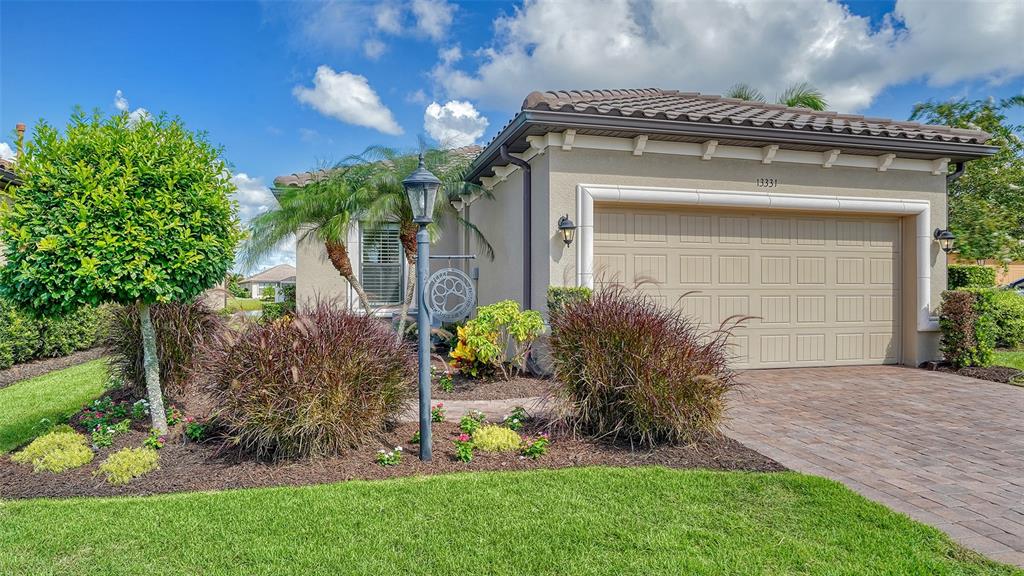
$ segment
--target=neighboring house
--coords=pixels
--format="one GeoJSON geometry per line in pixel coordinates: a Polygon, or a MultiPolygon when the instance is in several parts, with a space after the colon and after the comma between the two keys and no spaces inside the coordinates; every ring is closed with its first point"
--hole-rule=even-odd
{"type": "MultiPolygon", "coordinates": [[[[531,93],[520,111],[475,160],[468,177],[493,191],[494,201],[476,200],[463,213],[486,233],[497,254],[494,260],[479,259],[479,304],[511,298],[537,310],[544,310],[548,285],[593,285],[614,281],[639,286],[663,304],[677,306],[710,329],[733,316],[751,317],[733,338],[736,367],[754,368],[898,363],[913,365],[939,357],[936,309],[946,282],[946,259],[932,233],[946,226],[946,194],[949,166],[995,153],[985,132],[793,108],[676,91],[641,89],[531,93]],[[556,227],[564,214],[578,226],[574,243],[566,247],[556,227]],[[524,166],[531,186],[524,190],[524,166]]],[[[474,250],[473,244],[455,250],[474,250]]]]}
{"type": "Polygon", "coordinates": [[[979,261],[975,260],[965,259],[956,254],[951,254],[949,258],[949,264],[968,265],[983,265],[995,269],[996,273],[996,285],[1003,286],[1024,279],[1024,261],[1016,261],[1004,262],[991,259],[979,261]]]}
{"type": "MultiPolygon", "coordinates": [[[[404,294],[407,270],[405,255],[399,239],[398,224],[370,229],[358,223],[350,229],[346,243],[355,275],[359,277],[375,314],[388,315],[399,308],[404,294]]],[[[330,301],[357,311],[361,306],[354,292],[328,259],[324,244],[311,235],[296,241],[296,298],[299,306],[307,306],[318,301],[330,301]]],[[[468,242],[468,233],[451,220],[441,223],[442,234],[432,245],[432,255],[459,255],[468,242]]],[[[302,187],[324,174],[321,172],[305,172],[276,177],[274,181],[275,188],[302,187]]],[[[476,145],[452,149],[451,154],[473,158],[483,149],[476,145]]],[[[463,261],[434,260],[432,267],[449,266],[471,268],[476,264],[466,265],[463,261]]]]}
{"type": "Polygon", "coordinates": [[[274,289],[274,302],[281,302],[285,301],[285,286],[294,286],[296,282],[296,268],[287,264],[282,264],[270,268],[247,278],[240,282],[240,286],[248,290],[252,298],[261,299],[264,291],[268,287],[274,289]]]}
{"type": "MultiPolygon", "coordinates": [[[[11,160],[0,158],[0,209],[5,208],[8,198],[8,192],[21,183],[14,171],[15,163],[11,160]]],[[[4,264],[6,260],[2,244],[0,244],[0,265],[4,264]]]]}

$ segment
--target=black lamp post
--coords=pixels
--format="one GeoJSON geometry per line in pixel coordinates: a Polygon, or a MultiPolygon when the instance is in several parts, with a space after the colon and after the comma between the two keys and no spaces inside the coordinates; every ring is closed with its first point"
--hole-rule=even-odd
{"type": "Polygon", "coordinates": [[[402,182],[412,209],[414,222],[418,224],[417,245],[416,283],[419,374],[419,388],[420,460],[431,461],[432,455],[430,388],[431,383],[430,366],[430,321],[426,301],[425,289],[429,273],[429,253],[430,239],[427,227],[432,221],[432,214],[437,193],[441,182],[435,175],[425,168],[423,155],[419,154],[419,167],[402,182]]]}
{"type": "Polygon", "coordinates": [[[947,254],[952,251],[955,238],[955,236],[947,229],[936,228],[933,234],[934,238],[938,243],[941,249],[947,254]]]}

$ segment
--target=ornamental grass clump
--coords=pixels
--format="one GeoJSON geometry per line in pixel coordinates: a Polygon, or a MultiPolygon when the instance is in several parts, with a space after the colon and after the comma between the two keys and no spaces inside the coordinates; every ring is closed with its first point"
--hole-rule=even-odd
{"type": "Polygon", "coordinates": [[[334,309],[324,302],[304,313],[272,323],[255,325],[243,334],[228,339],[207,354],[206,366],[218,408],[214,415],[229,444],[262,457],[283,458],[334,455],[359,445],[384,429],[386,423],[397,419],[413,389],[417,375],[416,357],[408,344],[397,342],[389,326],[374,318],[334,309]]]}
{"type": "Polygon", "coordinates": [[[728,340],[731,330],[744,318],[731,318],[717,330],[702,333],[697,324],[676,310],[659,306],[649,297],[614,286],[595,292],[590,299],[568,303],[551,318],[552,333],[551,344],[556,379],[561,385],[556,392],[562,419],[574,432],[593,437],[622,438],[649,445],[661,442],[691,442],[708,435],[716,434],[726,408],[726,392],[735,385],[734,373],[728,367],[728,340]]]}
{"type": "Polygon", "coordinates": [[[74,431],[71,427],[65,425],[54,428],[51,432],[37,438],[25,448],[11,457],[13,462],[32,465],[34,472],[48,471],[58,473],[85,465],[92,461],[94,454],[89,447],[86,437],[74,431]]]}

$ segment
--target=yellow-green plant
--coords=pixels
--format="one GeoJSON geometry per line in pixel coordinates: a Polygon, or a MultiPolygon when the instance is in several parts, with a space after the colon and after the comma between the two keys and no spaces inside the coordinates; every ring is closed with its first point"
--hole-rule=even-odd
{"type": "Polygon", "coordinates": [[[87,438],[65,425],[57,427],[52,431],[36,439],[24,449],[12,456],[12,461],[25,464],[31,464],[35,472],[46,471],[57,473],[87,464],[93,459],[94,455],[87,442],[87,438]]]}
{"type": "Polygon", "coordinates": [[[485,425],[475,431],[472,436],[473,446],[481,450],[489,452],[505,452],[516,451],[520,449],[522,441],[518,433],[502,426],[494,425],[485,425]]]}
{"type": "Polygon", "coordinates": [[[507,379],[514,378],[523,366],[534,340],[542,334],[544,326],[540,313],[532,310],[521,310],[518,303],[513,300],[506,300],[478,308],[476,317],[470,320],[458,330],[459,341],[453,354],[453,365],[458,366],[459,361],[468,358],[496,369],[507,379]]]}
{"type": "Polygon", "coordinates": [[[158,468],[159,456],[155,450],[147,448],[125,448],[110,455],[105,461],[100,464],[99,469],[95,474],[105,474],[107,482],[113,485],[121,485],[126,484],[132,480],[158,468]]]}

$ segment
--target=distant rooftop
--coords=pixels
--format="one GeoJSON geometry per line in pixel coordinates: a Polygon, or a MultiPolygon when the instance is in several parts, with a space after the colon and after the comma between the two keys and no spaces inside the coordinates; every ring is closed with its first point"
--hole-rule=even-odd
{"type": "Polygon", "coordinates": [[[260,272],[243,280],[244,283],[263,282],[269,283],[276,282],[281,282],[294,281],[296,274],[296,268],[288,264],[280,264],[260,272]]]}

